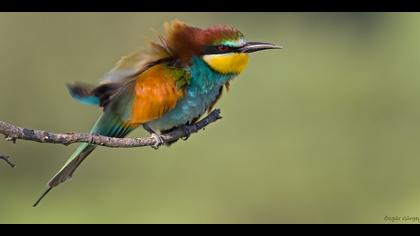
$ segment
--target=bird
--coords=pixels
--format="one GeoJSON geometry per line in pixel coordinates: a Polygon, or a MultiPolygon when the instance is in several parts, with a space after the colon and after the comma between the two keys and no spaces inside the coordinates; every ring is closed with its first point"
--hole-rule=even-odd
{"type": "MultiPolygon", "coordinates": [[[[250,53],[270,49],[281,49],[282,46],[270,43],[246,41],[243,34],[236,28],[226,25],[214,25],[207,28],[200,28],[189,25],[179,19],[175,19],[164,23],[164,35],[157,35],[157,40],[149,42],[147,51],[136,51],[121,58],[116,64],[114,68],[104,75],[98,86],[78,82],[67,85],[68,91],[73,98],[83,104],[97,106],[103,111],[91,130],[91,134],[122,138],[138,127],[143,127],[157,141],[153,148],[157,148],[164,143],[161,135],[180,127],[197,122],[203,114],[212,110],[214,105],[218,102],[224,90],[229,90],[231,80],[241,73],[247,65],[250,53]]],[[[85,143],[80,145],[56,175],[48,182],[46,190],[33,206],[37,206],[40,202],[51,190],[72,177],[74,172],[96,147],[94,144],[85,143]]]]}

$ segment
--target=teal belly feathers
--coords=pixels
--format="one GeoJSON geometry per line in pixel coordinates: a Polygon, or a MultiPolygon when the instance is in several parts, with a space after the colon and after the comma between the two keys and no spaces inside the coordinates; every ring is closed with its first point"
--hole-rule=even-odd
{"type": "Polygon", "coordinates": [[[191,75],[191,79],[190,83],[187,87],[185,97],[180,100],[173,110],[170,111],[160,118],[147,123],[148,126],[155,131],[159,131],[168,130],[174,127],[185,124],[198,117],[204,113],[213,103],[219,95],[221,87],[227,82],[234,77],[234,74],[228,74],[226,75],[214,72],[202,59],[194,56],[192,66],[188,68],[191,75]]]}

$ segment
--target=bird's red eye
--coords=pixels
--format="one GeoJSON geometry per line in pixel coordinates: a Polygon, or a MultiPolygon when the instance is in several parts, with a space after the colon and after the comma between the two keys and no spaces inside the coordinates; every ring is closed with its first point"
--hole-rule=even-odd
{"type": "Polygon", "coordinates": [[[228,46],[224,45],[220,45],[216,48],[221,52],[225,52],[230,48],[228,46]]]}

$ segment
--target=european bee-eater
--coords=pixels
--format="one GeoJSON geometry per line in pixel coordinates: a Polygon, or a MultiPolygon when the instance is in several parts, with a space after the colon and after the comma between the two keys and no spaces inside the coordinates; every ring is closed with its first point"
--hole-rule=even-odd
{"type": "MultiPolygon", "coordinates": [[[[267,49],[278,49],[282,47],[270,43],[250,42],[245,41],[243,34],[233,27],[216,25],[205,29],[192,27],[178,20],[174,20],[165,24],[165,35],[157,42],[150,43],[150,50],[146,52],[136,52],[123,57],[105,77],[98,87],[78,83],[68,86],[71,96],[83,104],[94,105],[103,108],[103,113],[92,129],[90,133],[113,137],[124,137],[136,128],[141,126],[155,137],[158,144],[162,144],[161,134],[178,127],[196,122],[206,111],[210,111],[221,96],[224,88],[228,89],[230,80],[242,72],[247,65],[249,53],[267,49]]],[[[71,178],[74,172],[86,157],[94,150],[96,146],[88,143],[81,145],[68,160],[63,167],[48,183],[48,189],[34,205],[35,207],[45,195],[53,188],[71,178]]]]}

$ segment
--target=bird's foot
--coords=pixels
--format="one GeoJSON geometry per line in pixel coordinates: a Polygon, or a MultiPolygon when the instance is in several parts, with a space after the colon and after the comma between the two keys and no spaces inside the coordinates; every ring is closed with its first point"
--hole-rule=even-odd
{"type": "Polygon", "coordinates": [[[184,137],[180,138],[184,141],[188,140],[191,134],[191,133],[190,129],[188,125],[185,125],[181,126],[181,128],[182,129],[184,133],[184,137]]]}
{"type": "Polygon", "coordinates": [[[152,148],[156,149],[155,150],[159,149],[159,148],[163,143],[164,145],[164,141],[161,136],[155,133],[152,133],[151,137],[155,140],[155,144],[151,146],[153,147],[152,148]]]}

